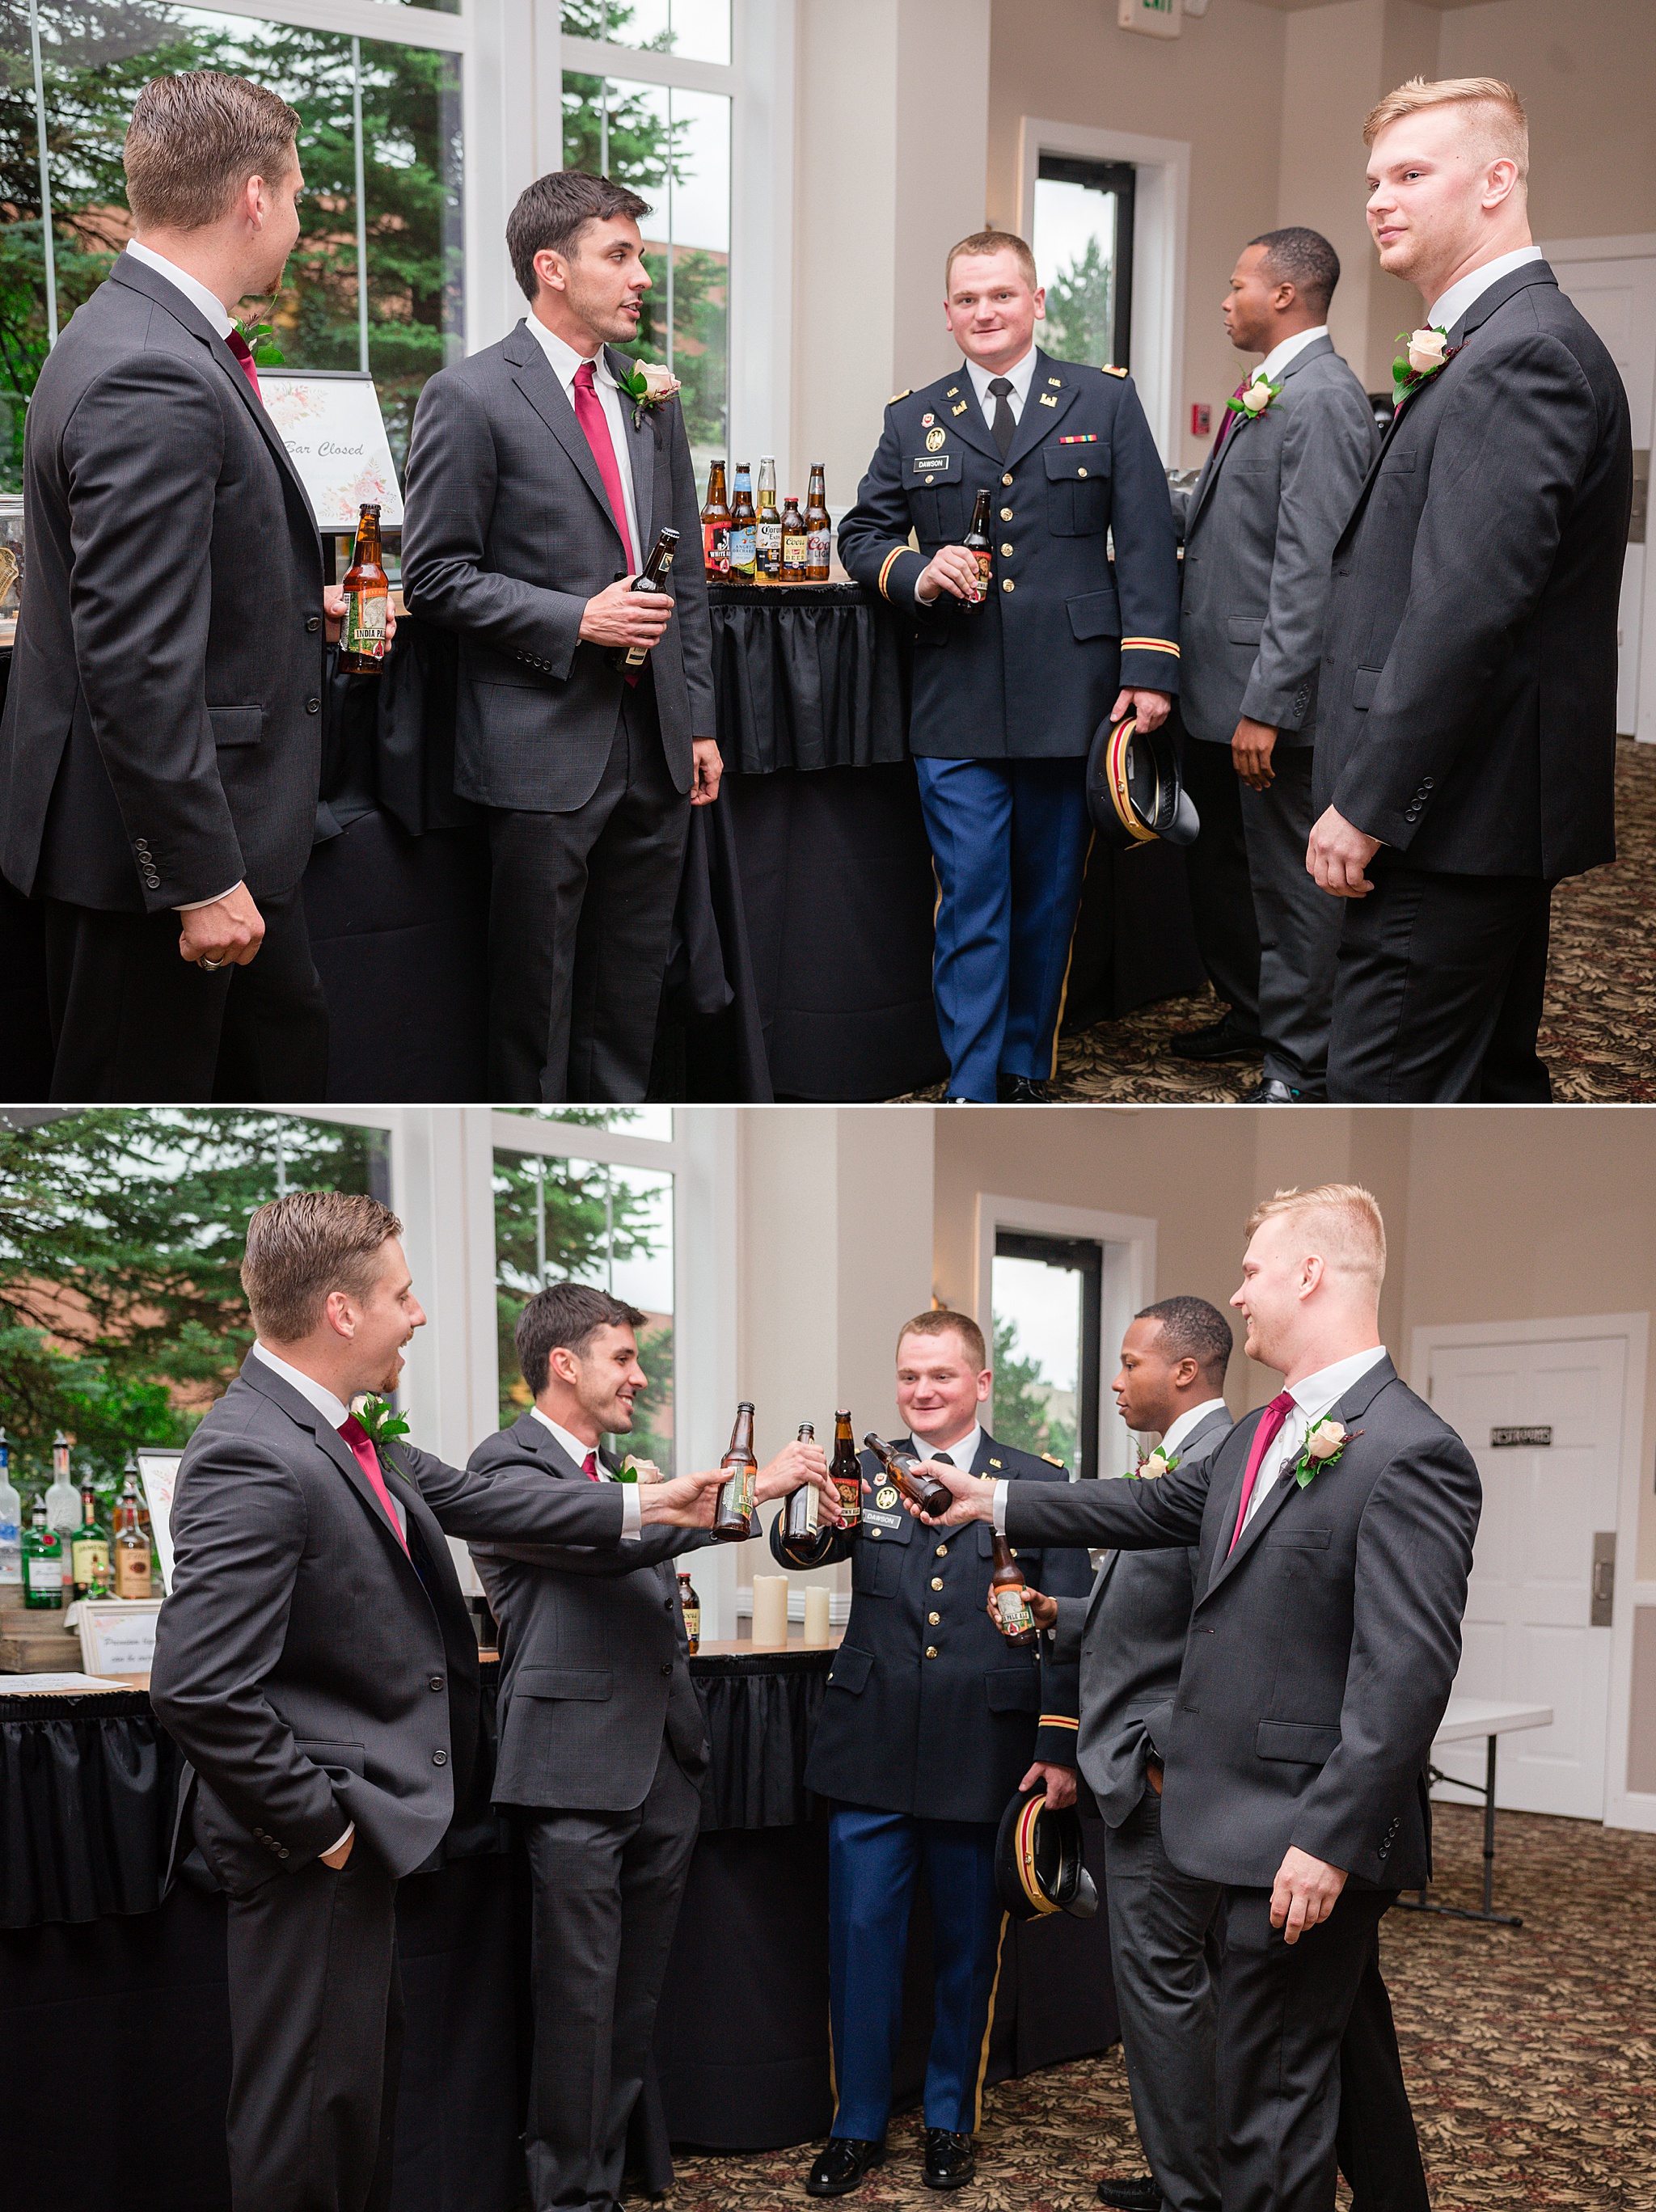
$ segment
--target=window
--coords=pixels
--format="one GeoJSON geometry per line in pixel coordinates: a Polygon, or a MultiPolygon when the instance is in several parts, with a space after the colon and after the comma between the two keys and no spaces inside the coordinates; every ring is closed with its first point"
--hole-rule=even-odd
{"type": "Polygon", "coordinates": [[[1047,322],[1042,342],[1054,357],[1091,365],[1130,368],[1133,230],[1135,171],[1130,163],[1093,160],[1042,150],[1036,175],[1032,245],[1039,282],[1046,287],[1047,322]]]}
{"type": "Polygon", "coordinates": [[[1025,1450],[1056,1457],[1084,1480],[1097,1474],[1098,1395],[1104,1254],[1098,1242],[999,1229],[995,1236],[992,1274],[994,1431],[998,1440],[1025,1450]]]}

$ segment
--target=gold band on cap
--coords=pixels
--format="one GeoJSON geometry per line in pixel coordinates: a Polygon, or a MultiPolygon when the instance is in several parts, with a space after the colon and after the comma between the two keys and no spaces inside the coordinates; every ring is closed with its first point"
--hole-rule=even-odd
{"type": "Polygon", "coordinates": [[[1044,1800],[1038,1796],[1031,1798],[1020,1812],[1015,1834],[1016,1864],[1020,1885],[1032,1907],[1039,1914],[1050,1914],[1060,1910],[1045,1895],[1037,1878],[1035,1862],[1035,1829],[1044,1800]]]}

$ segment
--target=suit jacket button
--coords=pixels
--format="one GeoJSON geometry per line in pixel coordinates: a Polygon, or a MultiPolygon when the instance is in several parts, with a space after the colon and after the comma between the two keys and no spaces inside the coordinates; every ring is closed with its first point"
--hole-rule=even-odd
{"type": "Polygon", "coordinates": [[[1423,777],[1422,789],[1428,792],[1434,787],[1434,780],[1429,777],[1423,777]]]}
{"type": "Polygon", "coordinates": [[[308,634],[316,634],[321,628],[320,617],[314,615],[307,619],[305,627],[308,634]]]}
{"type": "Polygon", "coordinates": [[[1003,473],[1002,480],[1003,485],[1009,486],[1014,483],[1013,476],[1009,473],[1003,473]]]}
{"type": "Polygon", "coordinates": [[[939,1543],[935,1548],[937,1557],[945,1557],[947,1553],[947,1547],[946,1544],[939,1543]]]}
{"type": "Polygon", "coordinates": [[[448,1759],[448,1754],[446,1749],[438,1748],[432,1753],[432,1764],[438,1767],[445,1766],[448,1759]]]}
{"type": "Polygon", "coordinates": [[[1009,593],[1013,592],[1015,587],[1014,580],[1008,578],[1002,580],[1002,589],[1004,592],[1009,593]]]}
{"type": "Polygon", "coordinates": [[[925,1649],[924,1656],[928,1660],[935,1659],[938,1655],[936,1647],[929,1645],[925,1649]]]}
{"type": "Polygon", "coordinates": [[[935,1591],[941,1591],[944,1586],[941,1577],[934,1577],[931,1580],[931,1588],[935,1591]]]}
{"type": "Polygon", "coordinates": [[[671,1613],[674,1610],[675,1600],[671,1597],[664,1599],[664,1607],[671,1613]]]}
{"type": "Polygon", "coordinates": [[[939,1613],[933,1611],[928,1613],[928,1625],[935,1626],[941,1624],[941,1616],[939,1613]]]}
{"type": "Polygon", "coordinates": [[[149,849],[146,840],[140,838],[134,841],[134,848],[137,852],[148,854],[149,849]]]}
{"type": "Polygon", "coordinates": [[[660,1668],[660,1672],[662,1676],[670,1676],[673,1671],[671,1662],[662,1663],[660,1668]]]}
{"type": "Polygon", "coordinates": [[[277,1846],[277,1854],[278,1857],[284,1860],[290,1855],[287,1847],[277,1846]]]}
{"type": "Polygon", "coordinates": [[[429,1687],[434,1692],[441,1691],[444,1686],[444,1677],[439,1674],[430,1677],[429,1682],[429,1687]]]}
{"type": "Polygon", "coordinates": [[[320,713],[320,702],[319,698],[314,697],[306,700],[306,710],[308,714],[314,715],[320,713]]]}

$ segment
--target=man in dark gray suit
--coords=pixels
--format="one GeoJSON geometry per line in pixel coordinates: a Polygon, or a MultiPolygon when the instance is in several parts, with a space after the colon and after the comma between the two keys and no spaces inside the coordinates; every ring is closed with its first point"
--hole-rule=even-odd
{"type": "MultiPolygon", "coordinates": [[[[619,2199],[628,2123],[641,2088],[661,1986],[697,1832],[708,1749],[702,1707],[691,1679],[673,1559],[712,1537],[674,1529],[650,1533],[624,1553],[477,1544],[472,1551],[500,1632],[502,1667],[495,1802],[518,1808],[533,1885],[533,1978],[535,2033],[526,2138],[535,2212],[612,2212],[619,2199]]],[[[515,1348],[534,1403],[510,1428],[485,1438],[470,1462],[475,1475],[530,1477],[557,1494],[618,1488],[601,1438],[631,1429],[635,1396],[645,1385],[636,1337],[645,1315],[597,1289],[565,1282],[532,1298],[516,1323],[515,1348]]],[[[782,1497],[812,1479],[823,1489],[825,1522],[839,1512],[820,1449],[795,1442],[758,1474],[759,1499],[782,1497]]],[[[644,1481],[635,1493],[648,1500],[657,1486],[644,1481]]]]}
{"type": "Polygon", "coordinates": [[[258,1337],[237,1380],[208,1413],[186,1449],[174,1510],[174,1571],[158,1625],[149,1697],[186,1759],[175,1857],[193,1842],[228,1896],[228,1955],[232,2069],[227,2120],[233,2202],[266,2212],[386,2212],[402,2026],[394,1916],[397,1881],[430,1856],[473,1784],[478,1740],[477,1646],[445,1535],[588,1544],[610,1556],[648,1524],[709,1525],[717,1474],[642,1491],[551,1486],[518,1468],[466,1474],[401,1442],[376,1448],[350,1402],[395,1389],[405,1343],[423,1322],[389,1209],[365,1196],[312,1192],[277,1200],[252,1216],[242,1273],[258,1337]]]}
{"type": "Polygon", "coordinates": [[[1219,1059],[1240,1053],[1251,1010],[1244,994],[1257,975],[1257,1027],[1263,1056],[1263,1080],[1249,1103],[1287,1103],[1324,1097],[1336,957],[1343,909],[1306,875],[1318,672],[1330,591],[1331,550],[1355,504],[1377,441],[1372,411],[1360,381],[1333,347],[1325,319],[1340,269],[1333,247],[1315,231],[1294,227],[1254,239],[1239,258],[1222,310],[1232,345],[1265,358],[1239,391],[1196,488],[1173,498],[1185,511],[1182,621],[1184,766],[1203,826],[1190,861],[1193,912],[1209,978],[1232,1010],[1221,1023],[1173,1041],[1180,1057],[1219,1059]]]}
{"type": "Polygon", "coordinates": [[[645,1096],[691,806],[712,803],[720,781],[699,511],[677,383],[659,371],[637,398],[619,381],[644,374],[618,347],[636,339],[650,283],[637,222],[648,204],[624,188],[577,171],[543,176],[522,193],[508,223],[507,246],[531,312],[505,339],[432,378],[419,398],[409,454],[402,564],[408,607],[460,635],[456,789],[488,809],[494,873],[490,922],[490,1096],[511,1100],[636,1100],[645,1096]],[[679,532],[667,592],[636,595],[630,587],[664,525],[679,532]],[[613,659],[631,647],[648,657],[624,674],[613,659]]]}

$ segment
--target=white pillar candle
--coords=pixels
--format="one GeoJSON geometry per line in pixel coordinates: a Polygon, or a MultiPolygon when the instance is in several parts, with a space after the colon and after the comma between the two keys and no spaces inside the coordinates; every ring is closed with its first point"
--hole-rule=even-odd
{"type": "Polygon", "coordinates": [[[830,1640],[830,1593],[827,1585],[807,1584],[804,1594],[805,1606],[803,1644],[808,1647],[826,1648],[830,1640]]]}
{"type": "Polygon", "coordinates": [[[786,1645],[788,1579],[785,1575],[764,1576],[755,1574],[752,1582],[752,1643],[755,1647],[778,1648],[786,1645]]]}

